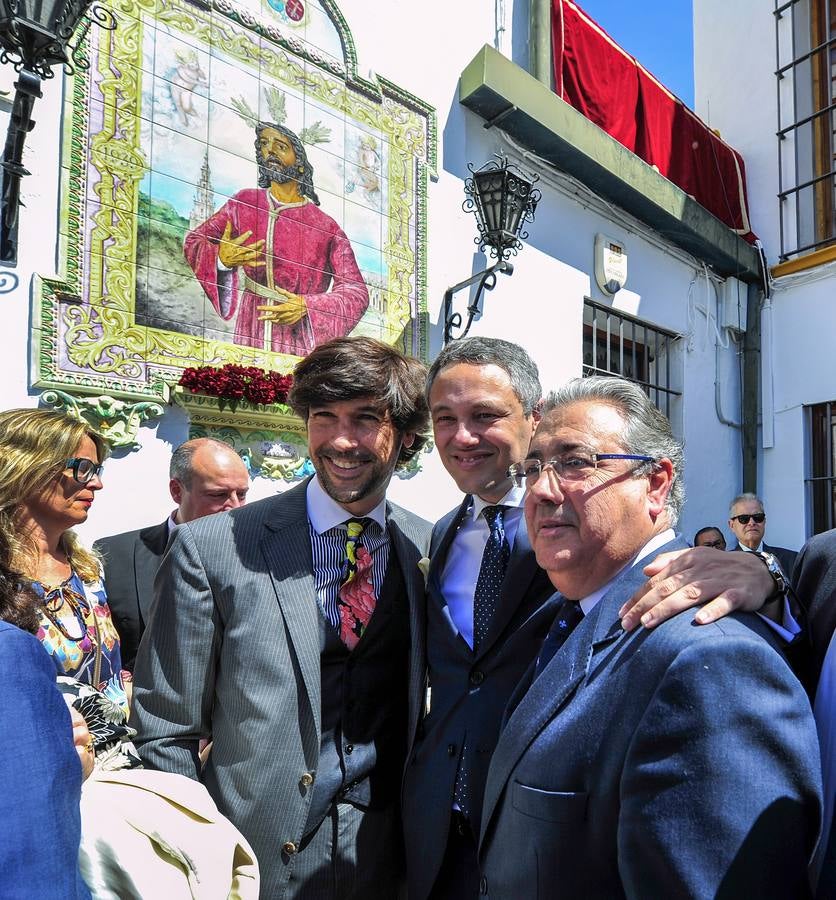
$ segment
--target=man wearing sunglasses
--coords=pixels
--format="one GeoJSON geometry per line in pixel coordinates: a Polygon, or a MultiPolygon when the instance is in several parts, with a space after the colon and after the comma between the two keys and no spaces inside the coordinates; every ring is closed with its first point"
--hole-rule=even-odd
{"type": "Polygon", "coordinates": [[[762,501],[754,493],[744,493],[737,496],[730,505],[729,527],[738,539],[738,545],[732,549],[738,551],[765,553],[770,554],[776,558],[782,569],[787,583],[792,576],[797,553],[788,549],[768,545],[763,542],[766,517],[762,501]]]}

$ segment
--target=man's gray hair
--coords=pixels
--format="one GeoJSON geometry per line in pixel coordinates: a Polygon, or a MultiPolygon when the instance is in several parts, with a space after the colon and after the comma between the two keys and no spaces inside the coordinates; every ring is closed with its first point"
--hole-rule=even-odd
{"type": "Polygon", "coordinates": [[[731,502],[729,508],[729,512],[730,518],[736,504],[744,502],[756,502],[759,506],[762,512],[764,511],[764,505],[761,499],[756,494],[749,492],[745,492],[736,496],[731,502]]]}
{"type": "Polygon", "coordinates": [[[539,406],[542,396],[542,392],[537,365],[521,346],[502,339],[487,337],[473,337],[449,343],[441,352],[430,367],[427,379],[426,394],[428,402],[431,389],[435,379],[444,368],[459,364],[484,365],[496,365],[508,374],[514,393],[521,404],[525,415],[530,416],[539,406]]]}
{"type": "MultiPolygon", "coordinates": [[[[620,440],[626,453],[651,456],[657,460],[670,459],[674,470],[673,481],[666,503],[671,528],[676,525],[685,500],[684,480],[684,455],[682,446],[673,435],[669,421],[653,404],[643,390],[636,384],[617,377],[593,376],[573,379],[559,389],[550,393],[544,400],[542,412],[544,417],[555,409],[583,402],[600,402],[614,407],[622,414],[625,424],[620,440]]],[[[653,469],[653,463],[646,463],[637,467],[636,474],[645,474],[653,469]]]]}
{"type": "Polygon", "coordinates": [[[200,446],[215,445],[224,449],[237,456],[233,447],[222,441],[212,438],[194,438],[185,442],[175,449],[171,458],[169,470],[169,477],[180,482],[187,490],[191,488],[193,476],[192,459],[195,452],[200,446]]]}

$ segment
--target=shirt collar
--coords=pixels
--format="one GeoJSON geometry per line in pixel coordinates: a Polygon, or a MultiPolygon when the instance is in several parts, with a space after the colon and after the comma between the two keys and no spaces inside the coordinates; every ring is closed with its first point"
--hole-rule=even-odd
{"type": "Polygon", "coordinates": [[[475,523],[485,508],[489,506],[499,506],[513,508],[522,508],[525,495],[525,487],[521,487],[513,486],[503,497],[498,503],[494,503],[484,500],[476,495],[473,495],[471,510],[472,519],[475,523]]]}
{"type": "Polygon", "coordinates": [[[745,552],[764,552],[764,546],[762,541],[757,548],[749,548],[748,546],[744,545],[738,541],[738,548],[745,552]]]}
{"type": "Polygon", "coordinates": [[[175,508],[170,515],[167,521],[167,536],[170,536],[174,530],[181,526],[176,520],[176,516],[179,508],[175,508]]]}
{"type": "Polygon", "coordinates": [[[625,570],[634,566],[651,553],[676,538],[674,530],[669,528],[652,537],[628,564],[623,567],[603,586],[580,600],[580,605],[584,615],[588,615],[598,602],[603,598],[614,582],[625,570]]]}
{"type": "MultiPolygon", "coordinates": [[[[319,534],[341,525],[349,518],[359,518],[345,509],[324,491],[316,474],[308,484],[306,495],[307,507],[307,516],[314,530],[319,534]]],[[[386,526],[386,502],[385,497],[380,503],[363,517],[373,519],[384,531],[386,526]]]]}

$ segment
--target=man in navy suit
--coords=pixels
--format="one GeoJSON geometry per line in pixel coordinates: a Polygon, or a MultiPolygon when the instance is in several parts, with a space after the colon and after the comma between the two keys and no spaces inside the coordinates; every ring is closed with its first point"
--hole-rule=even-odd
{"type": "Polygon", "coordinates": [[[639,387],[617,378],[578,379],[547,399],[527,458],[516,468],[522,484],[527,484],[526,525],[538,562],[549,574],[560,606],[537,659],[511,699],[504,727],[491,762],[482,809],[479,853],[481,894],[488,897],[564,898],[657,897],[801,897],[807,895],[806,866],[819,832],[821,789],[815,726],[802,688],[771,643],[770,632],[757,617],[741,613],[697,629],[689,612],[678,615],[650,631],[623,632],[618,613],[646,577],[642,567],[659,553],[686,546],[672,531],[683,502],[682,453],[666,421],[639,387]]]}
{"type": "Polygon", "coordinates": [[[137,530],[102,538],[93,547],[102,555],[108,602],[120,640],[123,667],[132,673],[138,647],[150,615],[154,580],[171,532],[177,526],[220,511],[237,508],[245,503],[249,487],[249,474],[245,465],[233,448],[221,441],[209,438],[195,438],[180,445],[174,452],[171,460],[169,490],[177,506],[165,522],[137,530]]]}
{"type": "Polygon", "coordinates": [[[427,597],[427,656],[431,705],[410,755],[405,774],[403,815],[410,900],[477,897],[478,890],[476,846],[485,778],[506,702],[534,656],[554,616],[551,584],[534,559],[522,514],[523,489],[516,487],[508,474],[508,466],[525,455],[539,417],[538,407],[542,394],[537,367],[522,348],[505,340],[477,337],[447,345],[429,371],[427,391],[436,447],[448,472],[465,495],[461,504],[438,522],[433,530],[427,597]],[[481,636],[474,615],[474,599],[490,530],[485,516],[501,506],[507,559],[503,573],[497,576],[495,609],[481,636]]]}

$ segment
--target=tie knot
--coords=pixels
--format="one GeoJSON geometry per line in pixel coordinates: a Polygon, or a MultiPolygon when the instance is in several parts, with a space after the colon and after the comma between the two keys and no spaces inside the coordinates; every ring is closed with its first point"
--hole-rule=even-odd
{"type": "Polygon", "coordinates": [[[493,505],[495,506],[488,506],[483,509],[483,514],[488,524],[490,529],[492,529],[496,526],[497,520],[502,521],[504,510],[504,506],[493,505]]]}
{"type": "Polygon", "coordinates": [[[349,538],[357,538],[361,536],[369,521],[366,517],[361,519],[350,519],[346,521],[346,527],[349,538]]]}

